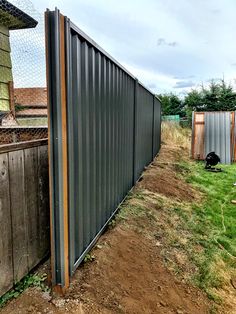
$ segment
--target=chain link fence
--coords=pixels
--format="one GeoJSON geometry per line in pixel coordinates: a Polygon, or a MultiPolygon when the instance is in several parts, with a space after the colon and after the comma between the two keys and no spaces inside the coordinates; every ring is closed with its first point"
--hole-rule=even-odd
{"type": "Polygon", "coordinates": [[[0,0],[0,145],[47,138],[48,134],[47,125],[47,100],[46,77],[45,46],[44,23],[44,14],[36,11],[30,0],[0,0]]]}

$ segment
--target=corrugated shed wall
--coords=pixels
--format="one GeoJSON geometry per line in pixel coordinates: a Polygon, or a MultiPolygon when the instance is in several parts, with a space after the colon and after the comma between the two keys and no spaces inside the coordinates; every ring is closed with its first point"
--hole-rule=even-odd
{"type": "Polygon", "coordinates": [[[218,154],[221,159],[221,163],[227,164],[235,160],[236,156],[235,155],[235,142],[236,138],[235,133],[235,112],[193,112],[192,135],[192,158],[197,159],[203,160],[209,152],[214,151],[218,154]]]}
{"type": "Polygon", "coordinates": [[[144,168],[158,152],[160,147],[160,131],[161,113],[159,100],[133,76],[69,20],[63,16],[56,9],[55,13],[48,11],[46,15],[48,90],[49,96],[50,173],[52,244],[52,266],[53,282],[61,287],[67,287],[69,283],[69,278],[84,258],[115,213],[119,205],[140,175],[144,168]]]}
{"type": "Polygon", "coordinates": [[[231,112],[216,112],[212,113],[207,111],[205,114],[205,156],[210,152],[214,151],[220,158],[223,164],[231,164],[231,112]]]}

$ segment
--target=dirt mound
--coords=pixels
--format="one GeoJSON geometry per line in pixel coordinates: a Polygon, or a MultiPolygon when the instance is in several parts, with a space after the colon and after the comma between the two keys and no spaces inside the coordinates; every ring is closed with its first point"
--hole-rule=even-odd
{"type": "Polygon", "coordinates": [[[208,301],[204,295],[198,290],[178,281],[163,265],[158,246],[151,241],[134,231],[122,225],[117,227],[103,235],[93,253],[95,256],[95,262],[86,264],[77,271],[71,283],[71,287],[64,298],[48,299],[42,293],[34,289],[30,289],[19,298],[10,303],[2,313],[7,314],[13,313],[17,314],[30,313],[76,313],[80,314],[91,313],[128,313],[132,314],[155,313],[174,313],[181,314],[208,313],[208,301]]]}
{"type": "Polygon", "coordinates": [[[123,226],[114,229],[102,237],[101,242],[102,248],[94,250],[97,262],[92,265],[85,266],[82,272],[78,271],[73,281],[73,287],[67,296],[71,298],[80,296],[80,299],[84,301],[90,299],[91,304],[99,304],[101,309],[105,310],[109,313],[167,313],[207,313],[208,303],[199,291],[177,281],[169,271],[164,267],[160,257],[159,248],[145,237],[143,237],[136,232],[123,226]],[[84,282],[85,290],[77,285],[81,282],[84,282]]]}
{"type": "Polygon", "coordinates": [[[196,191],[179,176],[187,171],[178,164],[178,160],[182,160],[187,157],[186,151],[180,147],[171,148],[167,145],[163,145],[162,148],[161,155],[157,158],[154,161],[147,169],[144,173],[140,181],[137,185],[137,187],[144,188],[152,192],[162,194],[168,197],[174,198],[178,200],[187,201],[193,201],[197,196],[196,191]]]}
{"type": "Polygon", "coordinates": [[[142,181],[138,183],[139,188],[144,188],[152,192],[162,194],[169,197],[173,197],[179,200],[192,201],[195,197],[196,194],[194,190],[189,187],[185,182],[181,182],[180,180],[175,177],[175,175],[170,172],[169,171],[160,169],[159,171],[154,171],[150,170],[146,175],[145,174],[142,181]],[[158,176],[158,180],[156,180],[156,176],[158,176]]]}

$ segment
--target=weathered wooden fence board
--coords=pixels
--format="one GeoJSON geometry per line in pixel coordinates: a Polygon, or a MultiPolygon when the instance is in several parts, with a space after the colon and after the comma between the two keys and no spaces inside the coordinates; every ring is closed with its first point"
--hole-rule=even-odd
{"type": "Polygon", "coordinates": [[[25,176],[25,182],[26,204],[27,211],[28,229],[28,265],[30,269],[34,267],[38,262],[38,258],[39,234],[39,227],[38,223],[39,219],[38,206],[38,170],[37,147],[33,148],[29,148],[24,151],[25,176]]]}
{"type": "Polygon", "coordinates": [[[13,283],[12,260],[12,237],[11,222],[11,218],[9,190],[9,183],[8,160],[8,154],[1,154],[0,157],[0,223],[1,227],[0,244],[0,295],[10,289],[13,283]]]}
{"type": "Polygon", "coordinates": [[[39,237],[38,260],[49,250],[50,244],[50,228],[49,223],[50,219],[49,202],[49,190],[48,167],[48,150],[47,146],[41,146],[38,150],[38,198],[39,220],[39,237]]]}
{"type": "Polygon", "coordinates": [[[9,152],[9,163],[10,185],[10,199],[11,205],[12,227],[12,232],[13,240],[12,244],[13,248],[13,258],[14,280],[15,282],[21,279],[28,271],[28,253],[27,234],[27,230],[28,226],[27,223],[25,199],[24,177],[24,154],[23,150],[13,152],[9,152]]]}
{"type": "Polygon", "coordinates": [[[0,222],[1,226],[0,241],[0,296],[10,289],[14,283],[20,280],[31,270],[48,254],[50,245],[49,226],[49,211],[48,166],[47,142],[40,141],[38,144],[34,142],[32,146],[19,144],[18,150],[16,146],[11,152],[11,146],[4,148],[0,146],[0,222]]]}

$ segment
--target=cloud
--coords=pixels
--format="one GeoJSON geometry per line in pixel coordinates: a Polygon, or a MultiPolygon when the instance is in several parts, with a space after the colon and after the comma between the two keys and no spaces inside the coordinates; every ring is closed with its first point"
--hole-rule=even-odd
{"type": "Polygon", "coordinates": [[[157,46],[165,45],[166,43],[165,39],[163,38],[159,38],[157,41],[157,46]]]}
{"type": "Polygon", "coordinates": [[[146,86],[150,88],[153,92],[157,94],[164,93],[168,92],[170,87],[174,84],[175,84],[175,80],[171,77],[160,72],[147,69],[137,66],[133,66],[124,63],[124,66],[132,73],[146,86]]]}
{"type": "Polygon", "coordinates": [[[192,81],[177,81],[173,87],[173,88],[177,89],[182,88],[192,87],[196,84],[192,81]]]}
{"type": "Polygon", "coordinates": [[[179,44],[175,41],[171,42],[167,42],[164,38],[158,38],[157,42],[157,46],[168,46],[175,47],[179,44]]]}
{"type": "Polygon", "coordinates": [[[167,43],[168,46],[175,47],[179,44],[178,43],[174,41],[175,42],[171,42],[167,43]]]}
{"type": "Polygon", "coordinates": [[[146,86],[151,89],[156,89],[157,87],[158,86],[154,83],[150,83],[146,86]]]}
{"type": "MultiPolygon", "coordinates": [[[[43,13],[48,6],[52,11],[56,5],[63,14],[67,16],[105,50],[126,67],[145,84],[152,87],[156,92],[165,91],[176,91],[180,93],[188,89],[190,85],[205,82],[210,78],[221,77],[223,72],[226,81],[232,80],[235,76],[235,59],[236,43],[234,36],[236,25],[235,13],[236,9],[236,0],[227,0],[227,7],[222,0],[197,1],[193,0],[178,0],[178,5],[173,5],[173,0],[148,0],[147,4],[144,0],[137,0],[134,7],[133,1],[122,0],[118,1],[114,0],[86,0],[66,0],[34,0],[34,4],[39,12],[43,13]]],[[[30,56],[21,62],[25,69],[33,68],[37,65],[30,56]]],[[[42,57],[42,47],[33,40],[32,45],[42,57]]],[[[19,35],[18,42],[19,51],[25,49],[19,35]]],[[[33,75],[32,81],[41,75],[33,75]]],[[[19,72],[18,78],[22,77],[19,72]]]]}
{"type": "Polygon", "coordinates": [[[215,9],[217,8],[213,9],[210,11],[214,14],[216,14],[220,13],[220,9],[215,9]]]}
{"type": "Polygon", "coordinates": [[[181,80],[192,79],[196,77],[195,75],[190,75],[186,76],[174,76],[174,79],[179,80],[181,80]]]}

